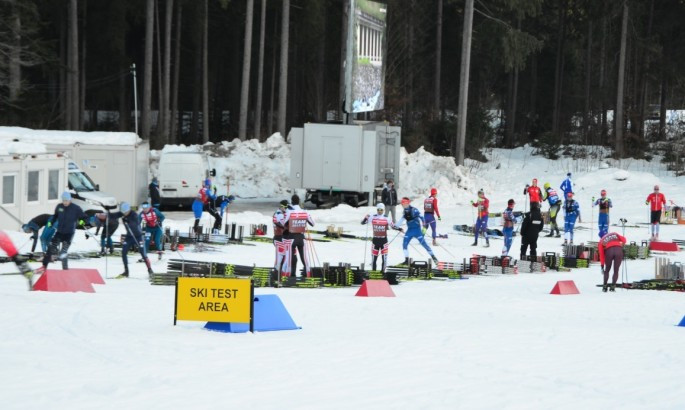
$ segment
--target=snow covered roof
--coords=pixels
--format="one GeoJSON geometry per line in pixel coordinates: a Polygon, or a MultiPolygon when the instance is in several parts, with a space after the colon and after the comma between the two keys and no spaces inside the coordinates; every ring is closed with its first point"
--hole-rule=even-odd
{"type": "Polygon", "coordinates": [[[19,142],[6,139],[0,139],[0,155],[5,156],[5,155],[22,154],[38,154],[47,152],[45,144],[37,143],[19,142]]]}
{"type": "Polygon", "coordinates": [[[0,127],[0,144],[6,140],[16,140],[20,142],[50,144],[63,144],[72,145],[76,143],[99,145],[135,145],[143,140],[134,133],[126,132],[91,132],[48,130],[36,130],[19,127],[0,127]]]}

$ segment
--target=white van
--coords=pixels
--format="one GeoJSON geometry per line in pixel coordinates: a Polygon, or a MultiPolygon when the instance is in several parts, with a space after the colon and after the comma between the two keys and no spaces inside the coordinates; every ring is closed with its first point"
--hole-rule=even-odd
{"type": "Polygon", "coordinates": [[[203,182],[207,177],[216,175],[216,170],[209,170],[209,162],[206,154],[197,152],[171,152],[167,153],[162,153],[160,157],[158,171],[158,178],[160,190],[160,199],[161,205],[182,206],[190,206],[197,194],[200,190],[203,182]]]}
{"type": "Polygon", "coordinates": [[[95,184],[86,173],[81,170],[74,162],[69,162],[68,179],[68,188],[72,195],[72,201],[81,207],[85,212],[92,211],[96,211],[113,210],[117,208],[118,204],[116,198],[109,194],[99,191],[99,185],[95,184]]]}

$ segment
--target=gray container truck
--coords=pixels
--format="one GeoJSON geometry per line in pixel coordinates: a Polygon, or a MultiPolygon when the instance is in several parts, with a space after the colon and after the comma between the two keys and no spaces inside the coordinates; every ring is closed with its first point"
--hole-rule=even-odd
{"type": "Polygon", "coordinates": [[[295,189],[306,189],[307,193],[305,199],[317,206],[347,203],[353,206],[374,205],[378,202],[384,184],[389,178],[399,184],[399,176],[401,137],[401,127],[391,126],[383,122],[359,122],[351,125],[337,124],[322,124],[308,123],[302,128],[292,128],[290,133],[291,151],[291,164],[290,177],[291,187],[295,189]]]}

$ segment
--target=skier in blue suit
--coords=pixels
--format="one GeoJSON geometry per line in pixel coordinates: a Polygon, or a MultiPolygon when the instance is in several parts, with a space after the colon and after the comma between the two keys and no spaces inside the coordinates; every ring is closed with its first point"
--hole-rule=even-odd
{"type": "Polygon", "coordinates": [[[411,239],[416,238],[429,254],[435,263],[439,262],[430,247],[426,242],[424,236],[426,230],[424,226],[424,219],[421,215],[419,210],[410,205],[410,199],[406,197],[401,199],[401,204],[404,209],[403,215],[396,225],[399,228],[406,220],[407,226],[407,230],[404,236],[403,245],[403,250],[405,258],[404,264],[409,266],[409,257],[408,246],[411,239]]]}
{"type": "Polygon", "coordinates": [[[565,218],[564,217],[565,226],[564,245],[569,244],[573,245],[574,228],[577,218],[580,222],[580,212],[578,202],[573,199],[573,193],[569,192],[567,195],[567,199],[564,204],[565,218]]]}
{"type": "Polygon", "coordinates": [[[563,198],[567,198],[569,192],[574,192],[573,187],[573,183],[571,179],[572,174],[570,173],[571,172],[567,173],[567,177],[562,183],[559,188],[563,191],[564,195],[563,198]]]}

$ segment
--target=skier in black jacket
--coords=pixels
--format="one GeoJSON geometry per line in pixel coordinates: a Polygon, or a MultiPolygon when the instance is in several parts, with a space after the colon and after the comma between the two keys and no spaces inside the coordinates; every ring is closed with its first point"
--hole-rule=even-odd
{"type": "Polygon", "coordinates": [[[160,195],[158,179],[154,177],[149,185],[149,194],[151,202],[150,202],[153,208],[160,209],[161,202],[160,195]]]}
{"type": "Polygon", "coordinates": [[[32,243],[31,253],[35,252],[35,250],[39,237],[38,233],[43,227],[43,234],[40,235],[42,251],[46,252],[49,243],[55,230],[53,227],[46,227],[52,216],[51,214],[40,214],[32,219],[26,224],[22,225],[22,230],[26,233],[32,234],[31,239],[33,239],[33,245],[32,243]]]}
{"type": "MultiPolygon", "coordinates": [[[[122,246],[122,258],[125,271],[116,278],[125,278],[129,277],[128,261],[127,254],[129,250],[135,245],[138,249],[146,265],[149,274],[153,274],[150,261],[146,254],[144,244],[144,237],[141,228],[141,219],[137,213],[131,209],[131,205],[126,202],[122,202],[120,206],[120,212],[109,213],[109,219],[117,219],[121,218],[123,224],[126,230],[126,236],[122,246]]],[[[101,220],[105,220],[107,216],[103,213],[100,213],[95,216],[101,220]]]]}
{"type": "Polygon", "coordinates": [[[57,231],[50,242],[48,249],[42,261],[43,268],[47,269],[48,263],[51,262],[52,255],[58,254],[58,259],[62,260],[62,266],[64,270],[68,270],[68,251],[72,241],[77,226],[84,226],[87,218],[87,216],[79,206],[71,202],[71,196],[70,192],[66,191],[62,193],[62,203],[56,206],[54,215],[51,217],[46,226],[51,227],[53,223],[57,223],[57,231]],[[61,244],[61,252],[59,249],[61,244]]]}
{"type": "Polygon", "coordinates": [[[534,261],[537,256],[537,242],[539,234],[542,230],[544,225],[539,207],[533,207],[530,212],[526,213],[521,228],[522,243],[521,248],[521,260],[526,260],[526,254],[528,246],[530,246],[530,258],[534,261]]]}

